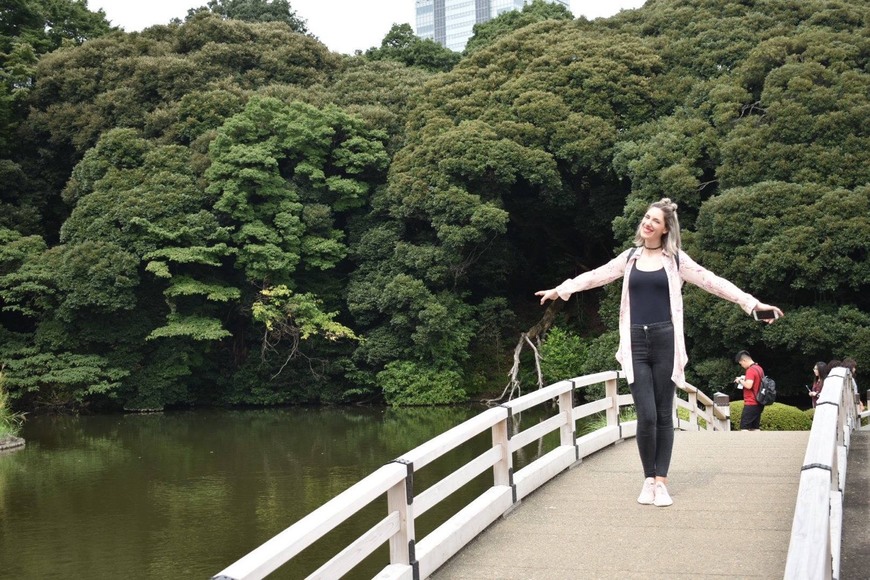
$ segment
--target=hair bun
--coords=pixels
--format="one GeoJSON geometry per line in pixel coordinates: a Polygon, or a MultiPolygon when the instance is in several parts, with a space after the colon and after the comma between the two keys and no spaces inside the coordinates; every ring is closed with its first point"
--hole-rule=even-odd
{"type": "Polygon", "coordinates": [[[671,211],[676,212],[679,206],[675,203],[669,198],[666,197],[661,199],[659,203],[664,206],[668,207],[671,211]]]}

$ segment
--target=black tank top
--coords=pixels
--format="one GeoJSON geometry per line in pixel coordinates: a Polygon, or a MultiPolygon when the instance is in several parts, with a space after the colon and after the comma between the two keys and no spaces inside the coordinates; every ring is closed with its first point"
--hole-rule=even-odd
{"type": "Polygon", "coordinates": [[[632,273],[629,278],[630,324],[649,324],[671,320],[668,278],[664,268],[652,271],[645,271],[638,269],[635,261],[632,273]]]}

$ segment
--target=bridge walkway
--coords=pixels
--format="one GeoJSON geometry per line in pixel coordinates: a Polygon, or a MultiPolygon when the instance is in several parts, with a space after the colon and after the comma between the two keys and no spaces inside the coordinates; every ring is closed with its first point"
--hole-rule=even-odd
{"type": "Polygon", "coordinates": [[[664,509],[635,503],[642,483],[635,440],[614,444],[586,458],[581,464],[553,479],[528,497],[514,510],[492,525],[432,575],[435,580],[534,579],[622,579],[783,578],[802,464],[810,432],[677,432],[669,478],[674,505],[664,509]]]}
{"type": "Polygon", "coordinates": [[[853,431],[849,455],[843,509],[843,536],[840,578],[844,580],[870,578],[870,430],[853,431]]]}

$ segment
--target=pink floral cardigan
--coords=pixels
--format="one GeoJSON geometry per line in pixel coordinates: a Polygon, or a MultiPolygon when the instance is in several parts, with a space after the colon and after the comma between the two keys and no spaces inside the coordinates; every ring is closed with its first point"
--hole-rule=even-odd
{"type": "MultiPolygon", "coordinates": [[[[738,304],[748,315],[760,301],[727,280],[716,275],[702,267],[681,250],[679,272],[675,262],[669,253],[663,252],[661,259],[669,282],[670,305],[675,339],[675,352],[672,379],[676,385],[683,385],[685,381],[684,369],[688,359],[684,338],[683,305],[681,290],[682,282],[687,281],[714,295],[738,304]]],[[[632,269],[631,265],[639,256],[640,252],[635,252],[628,258],[630,249],[623,252],[606,264],[572,279],[567,280],[555,288],[561,299],[567,300],[572,293],[602,286],[623,276],[619,321],[619,348],[616,354],[617,361],[621,364],[630,385],[634,382],[634,376],[631,352],[630,323],[629,317],[630,307],[628,284],[632,269]]]]}

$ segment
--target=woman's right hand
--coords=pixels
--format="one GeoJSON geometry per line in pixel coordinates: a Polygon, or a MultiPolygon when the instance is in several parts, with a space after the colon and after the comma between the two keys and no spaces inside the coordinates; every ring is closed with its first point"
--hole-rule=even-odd
{"type": "Polygon", "coordinates": [[[534,294],[537,296],[541,296],[540,304],[543,305],[549,300],[554,300],[559,297],[558,292],[554,289],[539,291],[534,294]]]}

